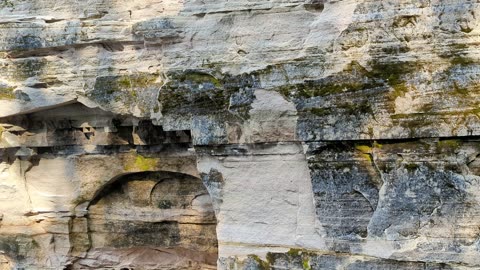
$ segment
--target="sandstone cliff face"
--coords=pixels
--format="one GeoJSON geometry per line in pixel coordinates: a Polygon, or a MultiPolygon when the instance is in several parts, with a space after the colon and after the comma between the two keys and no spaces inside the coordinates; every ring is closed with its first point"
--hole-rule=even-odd
{"type": "Polygon", "coordinates": [[[476,1],[458,0],[387,1],[369,0],[264,0],[253,1],[199,0],[124,0],[52,1],[0,0],[0,269],[415,269],[478,269],[480,265],[480,153],[479,68],[478,53],[480,5],[476,1]]]}

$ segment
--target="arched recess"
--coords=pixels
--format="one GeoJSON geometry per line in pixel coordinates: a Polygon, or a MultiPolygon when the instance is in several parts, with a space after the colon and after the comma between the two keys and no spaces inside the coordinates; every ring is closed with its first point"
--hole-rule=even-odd
{"type": "Polygon", "coordinates": [[[216,269],[218,246],[216,235],[216,218],[210,197],[207,190],[200,179],[186,174],[167,172],[143,172],[123,175],[100,190],[89,205],[87,217],[77,218],[72,222],[72,255],[77,257],[71,268],[76,269],[97,268],[154,269],[216,269]]]}

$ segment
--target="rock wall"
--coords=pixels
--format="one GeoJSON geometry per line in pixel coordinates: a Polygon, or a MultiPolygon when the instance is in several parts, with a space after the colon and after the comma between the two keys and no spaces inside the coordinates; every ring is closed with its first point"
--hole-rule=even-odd
{"type": "Polygon", "coordinates": [[[479,56],[479,2],[463,0],[382,1],[374,0],[269,0],[247,1],[201,0],[125,0],[52,1],[0,0],[0,269],[430,269],[480,269],[480,165],[479,56]]]}

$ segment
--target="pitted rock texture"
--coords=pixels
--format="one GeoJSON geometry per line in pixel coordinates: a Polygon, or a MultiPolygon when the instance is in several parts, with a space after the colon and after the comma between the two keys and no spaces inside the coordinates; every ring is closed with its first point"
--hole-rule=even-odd
{"type": "Polygon", "coordinates": [[[0,269],[102,269],[120,268],[181,269],[472,269],[480,268],[479,141],[480,134],[478,41],[480,4],[475,1],[463,0],[382,1],[374,0],[260,0],[256,1],[198,0],[36,0],[0,0],[0,269]]]}

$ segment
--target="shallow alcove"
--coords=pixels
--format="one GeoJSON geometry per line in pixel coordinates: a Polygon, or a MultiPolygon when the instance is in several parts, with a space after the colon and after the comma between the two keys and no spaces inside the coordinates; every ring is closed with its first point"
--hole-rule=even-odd
{"type": "Polygon", "coordinates": [[[324,0],[308,0],[304,5],[305,9],[312,12],[322,12],[324,9],[324,0]]]}
{"type": "Polygon", "coordinates": [[[85,267],[96,268],[165,269],[216,269],[217,254],[216,221],[215,215],[211,201],[207,191],[200,179],[189,175],[167,172],[144,172],[121,176],[100,191],[89,207],[87,220],[89,248],[86,256],[76,262],[77,268],[85,267]]]}

